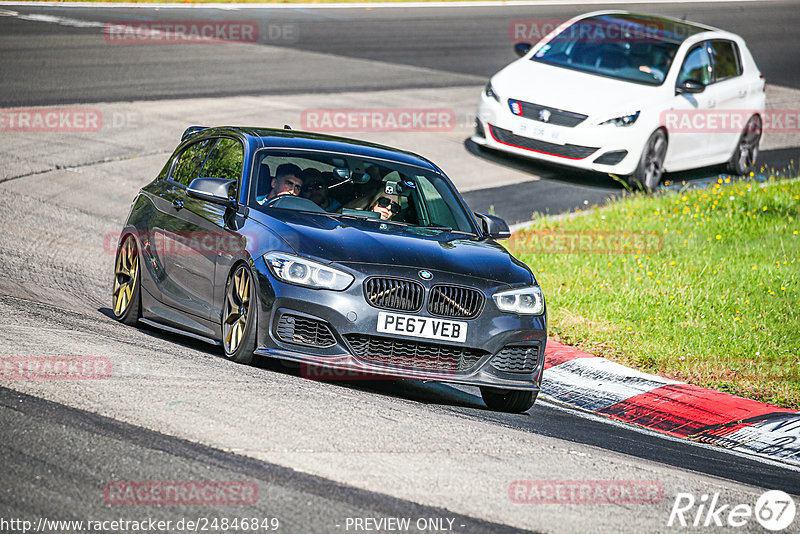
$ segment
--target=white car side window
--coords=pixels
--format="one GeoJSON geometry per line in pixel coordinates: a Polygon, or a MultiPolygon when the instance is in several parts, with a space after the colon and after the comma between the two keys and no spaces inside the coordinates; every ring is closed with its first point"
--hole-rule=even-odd
{"type": "Polygon", "coordinates": [[[704,44],[700,44],[691,50],[687,55],[681,68],[678,79],[679,84],[689,79],[701,82],[704,84],[709,84],[711,80],[711,64],[709,56],[704,44]]]}

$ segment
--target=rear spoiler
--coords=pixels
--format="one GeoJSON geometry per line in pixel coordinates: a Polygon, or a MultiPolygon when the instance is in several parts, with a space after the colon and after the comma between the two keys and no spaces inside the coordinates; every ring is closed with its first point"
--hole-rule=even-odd
{"type": "Polygon", "coordinates": [[[190,136],[199,131],[201,131],[206,129],[209,127],[201,126],[191,126],[186,129],[182,135],[181,141],[185,140],[190,136]]]}

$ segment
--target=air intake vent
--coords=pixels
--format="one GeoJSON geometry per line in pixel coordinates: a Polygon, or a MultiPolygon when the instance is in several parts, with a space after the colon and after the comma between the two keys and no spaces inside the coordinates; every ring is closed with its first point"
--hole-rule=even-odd
{"type": "Polygon", "coordinates": [[[432,315],[444,317],[465,318],[472,318],[477,316],[481,312],[484,302],[484,296],[482,292],[474,289],[456,286],[442,285],[437,285],[432,288],[430,294],[428,304],[428,310],[432,315]]]}
{"type": "Polygon", "coordinates": [[[357,334],[346,334],[345,338],[352,349],[353,354],[363,361],[398,368],[404,368],[437,372],[466,372],[474,368],[478,361],[488,353],[478,349],[404,340],[357,334]]]}
{"type": "Polygon", "coordinates": [[[498,142],[520,148],[571,159],[583,159],[595,153],[598,149],[597,147],[590,147],[568,144],[562,145],[534,139],[514,134],[512,131],[500,128],[490,124],[489,129],[491,134],[498,142]]]}
{"type": "Polygon", "coordinates": [[[364,283],[364,292],[366,300],[374,307],[391,310],[404,311],[418,311],[422,306],[424,294],[424,287],[419,283],[411,280],[388,278],[369,278],[364,283]]]}
{"type": "Polygon", "coordinates": [[[282,314],[276,328],[276,332],[279,339],[285,342],[296,344],[323,348],[332,346],[336,344],[335,339],[326,322],[290,314],[282,314]]]}
{"type": "Polygon", "coordinates": [[[539,346],[505,346],[491,361],[491,366],[501,371],[513,373],[524,373],[529,374],[535,371],[539,362],[539,346]]]}

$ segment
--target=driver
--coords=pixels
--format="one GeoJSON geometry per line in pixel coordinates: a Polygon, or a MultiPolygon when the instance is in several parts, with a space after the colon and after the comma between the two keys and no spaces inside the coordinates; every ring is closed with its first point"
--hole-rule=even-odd
{"type": "Polygon", "coordinates": [[[264,201],[268,201],[280,195],[290,195],[299,196],[303,186],[302,171],[297,165],[289,163],[285,163],[278,166],[275,176],[271,182],[271,191],[264,201]]]}

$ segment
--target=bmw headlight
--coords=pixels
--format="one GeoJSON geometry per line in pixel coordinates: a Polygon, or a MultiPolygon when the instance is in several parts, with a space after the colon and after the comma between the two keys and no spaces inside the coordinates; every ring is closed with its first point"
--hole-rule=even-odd
{"type": "Polygon", "coordinates": [[[276,277],[286,282],[307,287],[340,291],[345,290],[354,281],[354,277],[348,273],[314,261],[290,254],[279,252],[269,252],[264,255],[265,260],[276,277]]]}
{"type": "Polygon", "coordinates": [[[493,298],[497,306],[501,311],[526,315],[541,315],[544,311],[544,298],[540,287],[536,286],[532,286],[524,288],[499,292],[494,294],[493,298]]]}
{"type": "Polygon", "coordinates": [[[635,123],[639,116],[640,112],[638,111],[635,113],[614,118],[601,122],[599,125],[612,124],[618,127],[622,127],[629,126],[635,123]]]}
{"type": "Polygon", "coordinates": [[[490,81],[486,86],[484,90],[485,95],[494,99],[498,102],[500,102],[500,98],[494,90],[492,85],[490,81]]]}

